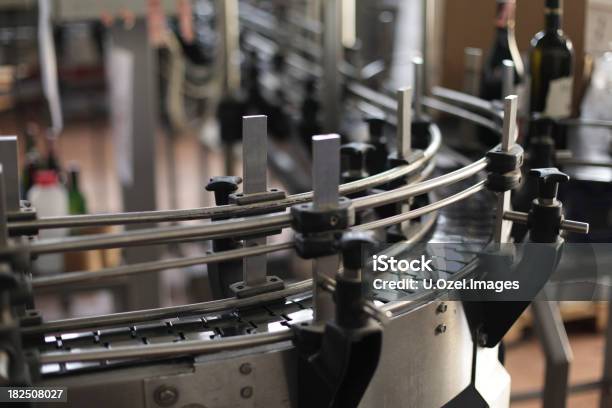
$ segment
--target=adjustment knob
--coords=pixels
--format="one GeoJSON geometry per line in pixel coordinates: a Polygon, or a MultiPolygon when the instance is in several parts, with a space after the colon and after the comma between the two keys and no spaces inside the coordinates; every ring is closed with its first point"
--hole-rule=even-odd
{"type": "Polygon", "coordinates": [[[567,174],[563,173],[556,168],[539,168],[530,170],[529,175],[538,177],[538,199],[553,200],[557,198],[558,190],[559,183],[565,183],[569,181],[569,177],[567,174]]]}
{"type": "Polygon", "coordinates": [[[342,177],[345,182],[349,182],[362,179],[362,178],[370,176],[369,175],[366,169],[366,160],[368,152],[374,150],[374,146],[370,144],[359,142],[355,142],[346,144],[341,147],[342,168],[344,169],[342,177]]]}
{"type": "Polygon", "coordinates": [[[365,266],[367,257],[372,253],[377,243],[373,236],[373,232],[357,231],[344,233],[340,242],[342,253],[343,263],[345,270],[345,274],[349,270],[360,270],[365,266]]]}
{"type": "Polygon", "coordinates": [[[217,176],[210,179],[210,182],[206,186],[206,190],[209,191],[214,192],[215,200],[216,205],[225,205],[229,204],[229,196],[233,193],[238,189],[238,185],[242,182],[242,178],[237,176],[217,176]]]}

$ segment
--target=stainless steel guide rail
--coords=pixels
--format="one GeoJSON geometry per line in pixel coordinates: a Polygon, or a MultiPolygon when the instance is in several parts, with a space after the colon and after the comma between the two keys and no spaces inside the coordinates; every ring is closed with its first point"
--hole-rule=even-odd
{"type": "MultiPolygon", "coordinates": [[[[293,248],[293,242],[285,242],[287,243],[262,245],[210,254],[204,256],[157,261],[110,268],[106,268],[93,271],[80,271],[67,273],[59,275],[36,277],[32,279],[32,285],[33,289],[38,289],[51,288],[73,283],[78,283],[117,278],[137,274],[155,272],[170,269],[227,261],[237,259],[241,259],[247,256],[258,255],[291,249],[293,248]]],[[[433,163],[432,163],[419,175],[419,180],[428,177],[434,168],[433,163]]],[[[436,217],[432,217],[427,227],[423,227],[420,231],[420,235],[426,232],[431,226],[436,217]]],[[[416,236],[411,236],[412,240],[416,236]]]]}
{"type": "MultiPolygon", "coordinates": [[[[44,240],[23,246],[17,245],[0,251],[0,256],[23,249],[28,251],[32,255],[49,253],[120,247],[128,245],[142,245],[158,243],[168,240],[187,238],[209,239],[220,238],[270,231],[286,227],[290,224],[291,216],[287,213],[282,213],[237,220],[221,221],[200,226],[161,228],[148,229],[112,234],[105,234],[59,240],[44,240]]],[[[465,168],[431,180],[411,185],[387,192],[377,194],[354,200],[355,209],[360,210],[379,207],[388,204],[401,201],[431,191],[437,187],[449,184],[473,176],[486,167],[486,160],[481,160],[465,168]]]]}
{"type": "MultiPolygon", "coordinates": [[[[269,301],[299,294],[307,290],[313,284],[310,279],[289,286],[285,289],[245,299],[236,299],[232,298],[220,300],[173,307],[136,311],[91,317],[69,319],[47,322],[35,327],[25,327],[22,332],[27,335],[39,333],[49,333],[105,326],[110,326],[138,321],[144,321],[158,319],[172,318],[178,315],[192,314],[244,308],[269,301]]],[[[411,211],[386,220],[378,221],[353,228],[357,230],[378,228],[399,223],[425,215],[441,209],[447,206],[462,200],[484,189],[484,181],[481,181],[471,187],[461,192],[431,204],[411,211]]],[[[287,249],[292,245],[288,244],[278,244],[273,250],[287,249]]]]}
{"type": "MultiPolygon", "coordinates": [[[[52,217],[42,218],[34,221],[12,222],[7,223],[9,230],[40,229],[70,228],[115,225],[122,225],[144,223],[155,223],[209,219],[213,217],[239,217],[244,216],[265,210],[281,210],[296,204],[307,202],[312,199],[312,192],[308,192],[290,196],[285,199],[272,202],[244,205],[231,205],[179,210],[148,211],[129,213],[121,213],[90,215],[81,215],[65,217],[52,217]]],[[[438,151],[441,145],[441,135],[437,127],[433,126],[430,128],[431,142],[421,157],[412,163],[389,170],[358,181],[344,184],[340,186],[340,194],[345,195],[361,191],[387,183],[398,178],[413,174],[429,162],[438,151]]]]}

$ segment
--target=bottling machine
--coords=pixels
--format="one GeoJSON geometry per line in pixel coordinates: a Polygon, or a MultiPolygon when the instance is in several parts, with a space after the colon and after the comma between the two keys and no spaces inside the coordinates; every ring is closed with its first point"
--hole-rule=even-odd
{"type": "MultiPolygon", "coordinates": [[[[216,206],[190,209],[40,218],[28,203],[20,200],[15,137],[0,139],[0,260],[1,264],[0,379],[9,385],[66,388],[68,406],[195,407],[509,407],[510,379],[500,359],[499,342],[557,268],[564,244],[563,232],[588,233],[588,224],[566,219],[556,191],[569,177],[553,167],[531,169],[527,175],[539,186],[528,213],[511,210],[511,192],[521,187],[524,150],[517,143],[517,97],[512,94],[512,76],[506,75],[506,99],[492,103],[439,87],[425,94],[423,58],[413,60],[414,86],[390,92],[341,56],[340,1],[325,1],[323,23],[311,19],[297,20],[290,12],[277,16],[261,10],[238,15],[237,2],[225,1],[218,11],[226,64],[224,93],[218,112],[222,138],[229,143],[242,140],[244,174],[213,177],[205,188],[215,195],[216,206]],[[269,64],[282,59],[282,74],[299,84],[296,99],[307,99],[317,82],[322,91],[323,123],[316,124],[316,112],[298,126],[312,153],[312,192],[289,194],[268,184],[268,130],[280,128],[270,109],[243,116],[244,99],[237,95],[240,71],[229,63],[239,46],[253,53],[254,64],[269,64]],[[138,276],[196,265],[205,265],[217,299],[199,303],[50,321],[37,309],[32,296],[40,291],[138,276]],[[189,241],[211,242],[210,251],[197,256],[136,263],[97,270],[32,277],[31,259],[47,254],[107,248],[145,247],[189,241]],[[444,146],[445,136],[430,113],[441,111],[499,134],[501,143],[474,162],[444,146]],[[418,282],[433,278],[451,282],[477,278],[493,282],[516,276],[525,292],[513,299],[491,292],[469,295],[461,291],[432,289],[416,284],[408,289],[371,286],[374,280],[418,282]],[[45,240],[35,238],[39,230],[107,225],[132,225],[201,220],[196,224],[149,227],[114,233],[45,240]],[[369,122],[370,143],[344,142],[333,130],[339,128],[344,106],[351,106],[369,122]],[[312,279],[296,280],[268,266],[267,255],[280,251],[312,262],[312,279]],[[414,273],[376,272],[372,267],[372,255],[412,260],[427,254],[434,266],[414,273]],[[526,225],[532,247],[508,251],[512,223],[526,225]],[[285,22],[302,41],[282,43],[268,24],[285,22]],[[288,241],[270,243],[267,238],[289,228],[294,232],[288,241]],[[240,20],[241,35],[234,31],[240,20]]],[[[249,78],[254,84],[260,80],[255,68],[249,78]]]]}

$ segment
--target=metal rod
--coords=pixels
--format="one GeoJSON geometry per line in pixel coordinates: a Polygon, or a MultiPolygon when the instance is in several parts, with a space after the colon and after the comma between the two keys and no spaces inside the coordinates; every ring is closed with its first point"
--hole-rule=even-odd
{"type": "Polygon", "coordinates": [[[437,86],[432,89],[432,95],[438,98],[440,98],[456,104],[463,107],[467,108],[496,119],[503,120],[503,112],[498,109],[489,101],[484,100],[480,98],[450,89],[437,86]]]}
{"type": "Polygon", "coordinates": [[[188,355],[205,354],[237,349],[266,345],[279,342],[290,341],[293,337],[293,333],[289,330],[279,332],[242,335],[213,341],[209,340],[191,340],[179,342],[149,345],[127,346],[99,350],[72,352],[54,352],[41,354],[39,361],[42,364],[63,363],[68,362],[101,361],[132,358],[137,359],[141,358],[162,357],[181,355],[188,355]]]}
{"type": "MultiPolygon", "coordinates": [[[[314,197],[313,202],[315,209],[322,210],[331,209],[338,206],[339,195],[338,190],[340,175],[340,135],[333,134],[329,135],[314,136],[312,140],[313,144],[313,159],[312,172],[314,197]]],[[[313,261],[313,284],[314,312],[313,321],[317,324],[323,324],[333,319],[335,310],[333,298],[321,289],[321,284],[327,279],[333,279],[339,267],[339,258],[337,254],[320,257],[313,261]]]]}
{"type": "MultiPolygon", "coordinates": [[[[518,99],[516,95],[512,95],[505,98],[504,109],[503,136],[502,134],[501,152],[509,152],[514,145],[517,132],[517,119],[518,99]]],[[[494,229],[494,234],[493,239],[495,243],[500,244],[504,242],[509,236],[512,224],[504,219],[504,214],[511,209],[511,191],[507,191],[502,193],[497,193],[496,221],[494,229]]]]}
{"type": "Polygon", "coordinates": [[[141,310],[87,317],[66,319],[46,322],[36,326],[22,328],[22,334],[29,335],[50,334],[59,332],[93,328],[104,326],[114,326],[133,323],[133,322],[175,318],[179,316],[219,312],[228,309],[240,309],[254,306],[301,294],[309,290],[312,284],[312,280],[308,279],[293,284],[287,285],[285,289],[266,293],[246,298],[229,298],[212,301],[169,307],[141,310]]]}
{"type": "Polygon", "coordinates": [[[341,99],[341,75],[338,68],[343,60],[342,37],[342,0],[325,0],[323,14],[324,22],[324,48],[323,63],[324,71],[322,93],[322,100],[324,116],[324,129],[328,132],[335,132],[339,131],[339,127],[341,99]]]}
{"type": "Polygon", "coordinates": [[[502,61],[503,66],[502,79],[502,97],[504,98],[508,96],[516,94],[515,91],[515,65],[513,61],[508,59],[502,61]]]}
{"type": "Polygon", "coordinates": [[[266,215],[245,219],[221,221],[199,226],[190,226],[144,229],[112,234],[103,234],[79,237],[73,237],[54,240],[43,240],[30,244],[13,246],[6,251],[15,251],[24,250],[28,251],[33,255],[60,252],[78,251],[140,245],[144,245],[182,238],[196,238],[204,240],[271,231],[288,226],[292,217],[287,213],[266,215]]]}
{"type": "Polygon", "coordinates": [[[398,130],[397,139],[398,159],[409,159],[412,153],[412,139],[411,135],[412,113],[412,90],[409,86],[405,88],[400,88],[397,93],[397,108],[398,124],[397,128],[398,130]]]}
{"type": "Polygon", "coordinates": [[[386,227],[419,217],[465,199],[485,189],[486,180],[483,180],[461,192],[433,203],[408,212],[384,219],[375,221],[357,226],[352,229],[356,230],[365,230],[376,229],[386,227]]]}
{"type": "MultiPolygon", "coordinates": [[[[262,115],[257,116],[249,116],[243,117],[243,155],[244,167],[243,165],[244,195],[267,192],[267,117],[262,115]]],[[[267,270],[267,254],[261,254],[261,255],[245,257],[243,264],[243,281],[246,286],[257,286],[266,282],[267,270]]],[[[256,246],[265,246],[267,243],[267,237],[252,238],[245,241],[245,246],[249,247],[256,246]]]]}
{"type": "Polygon", "coordinates": [[[90,282],[98,280],[103,280],[159,271],[170,269],[181,268],[198,265],[229,261],[249,256],[260,255],[293,248],[293,241],[279,244],[244,248],[213,253],[204,256],[164,260],[153,262],[140,263],[124,266],[100,269],[95,271],[86,271],[72,272],[58,275],[37,277],[32,279],[32,289],[37,289],[61,286],[70,284],[90,282]]]}
{"type": "Polygon", "coordinates": [[[479,115],[468,110],[434,98],[429,97],[425,97],[423,103],[427,108],[446,113],[489,129],[493,132],[501,135],[502,131],[500,126],[495,122],[479,115]]]}
{"type": "Polygon", "coordinates": [[[590,224],[581,222],[563,219],[561,223],[561,229],[569,232],[583,234],[588,234],[589,230],[589,225],[590,224]]]}
{"type": "MultiPolygon", "coordinates": [[[[563,219],[560,226],[562,230],[565,230],[569,232],[583,234],[588,234],[589,230],[589,224],[581,222],[563,219]]],[[[523,224],[528,224],[528,214],[526,213],[511,211],[505,211],[503,218],[506,220],[523,224]]]]}
{"type": "Polygon", "coordinates": [[[425,86],[424,60],[420,57],[414,57],[412,62],[414,69],[414,85],[413,83],[414,93],[413,97],[414,99],[414,103],[415,119],[417,120],[422,119],[423,115],[423,101],[425,86]]]}
{"type": "Polygon", "coordinates": [[[408,198],[424,194],[429,192],[436,188],[444,186],[466,179],[475,175],[486,168],[488,162],[484,158],[456,171],[419,183],[406,186],[387,192],[367,196],[359,198],[353,200],[353,205],[356,210],[361,210],[378,207],[407,199],[408,198]]]}
{"type": "Polygon", "coordinates": [[[217,0],[216,7],[219,13],[221,25],[223,52],[223,62],[225,75],[224,90],[225,94],[232,94],[238,91],[240,87],[241,76],[239,62],[239,28],[238,5],[238,0],[217,0]]]}
{"type": "Polygon", "coordinates": [[[478,96],[480,93],[480,88],[482,65],[483,52],[481,48],[467,47],[464,50],[464,82],[463,91],[468,94],[474,96],[478,96]]]}

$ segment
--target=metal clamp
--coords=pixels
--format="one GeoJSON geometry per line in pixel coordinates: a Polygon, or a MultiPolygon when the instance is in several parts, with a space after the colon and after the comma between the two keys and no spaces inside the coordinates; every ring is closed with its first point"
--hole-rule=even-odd
{"type": "Polygon", "coordinates": [[[528,225],[530,229],[530,237],[533,242],[551,243],[557,241],[559,232],[563,230],[576,233],[587,234],[589,230],[589,224],[576,221],[565,220],[563,214],[562,203],[557,200],[557,195],[559,183],[563,183],[569,181],[569,177],[555,168],[546,168],[542,169],[531,169],[530,175],[538,177],[538,198],[533,201],[531,209],[529,213],[510,211],[506,211],[503,216],[505,220],[516,222],[528,225]]]}

